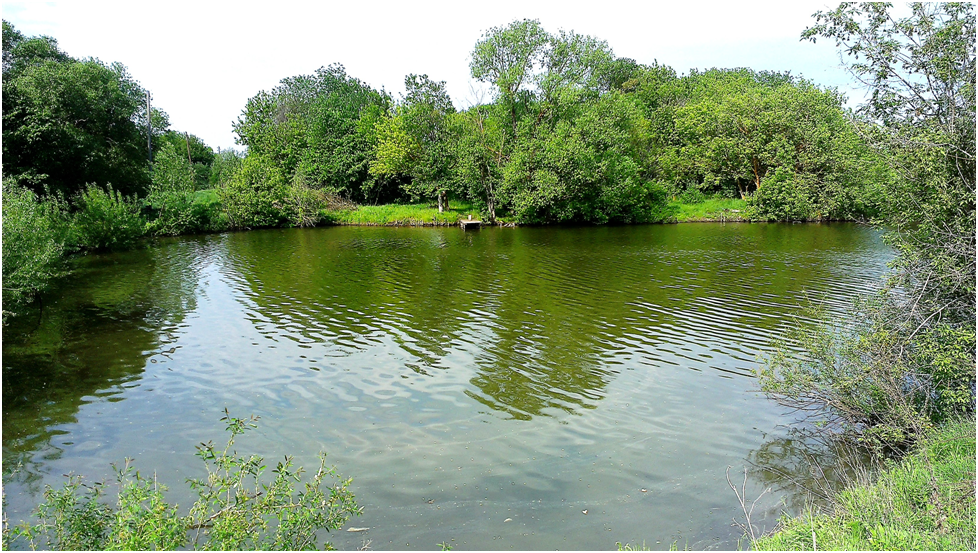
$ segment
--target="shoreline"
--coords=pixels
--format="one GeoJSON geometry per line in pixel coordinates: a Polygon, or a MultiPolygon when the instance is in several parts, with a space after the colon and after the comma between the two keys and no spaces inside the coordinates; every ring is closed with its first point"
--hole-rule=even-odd
{"type": "MultiPolygon", "coordinates": [[[[494,223],[481,222],[483,227],[514,228],[578,228],[585,227],[589,228],[635,226],[693,224],[726,224],[730,223],[749,224],[824,224],[841,223],[870,224],[870,221],[854,219],[790,220],[765,221],[742,218],[721,219],[712,218],[688,218],[690,219],[640,223],[609,223],[605,224],[571,223],[523,224],[507,221],[498,221],[494,223]]],[[[353,222],[345,221],[321,222],[315,225],[303,226],[277,226],[213,230],[174,235],[145,237],[148,240],[165,238],[169,239],[188,236],[270,230],[306,229],[338,227],[433,228],[442,228],[459,227],[458,222],[401,220],[386,222],[353,222]]],[[[84,252],[83,255],[91,252],[84,252]]]]}

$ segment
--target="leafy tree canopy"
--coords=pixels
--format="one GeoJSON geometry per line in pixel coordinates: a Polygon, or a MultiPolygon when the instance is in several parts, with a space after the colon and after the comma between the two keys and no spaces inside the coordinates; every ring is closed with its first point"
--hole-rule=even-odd
{"type": "MultiPolygon", "coordinates": [[[[75,60],[60,50],[55,40],[49,37],[25,37],[5,20],[3,26],[3,169],[5,174],[17,177],[40,193],[46,186],[52,191],[73,194],[83,189],[87,182],[104,186],[111,183],[116,190],[128,194],[142,192],[149,181],[145,126],[146,115],[145,92],[120,63],[106,64],[94,58],[75,60]]],[[[154,129],[161,130],[167,126],[165,113],[154,111],[154,129]]]]}
{"type": "Polygon", "coordinates": [[[288,179],[299,178],[312,187],[360,201],[366,201],[375,184],[368,170],[375,146],[374,124],[389,108],[391,100],[387,92],[375,90],[365,83],[347,75],[343,65],[335,64],[318,69],[313,75],[304,75],[283,79],[279,85],[270,91],[264,91],[249,100],[234,127],[238,137],[237,142],[276,165],[288,179]]]}

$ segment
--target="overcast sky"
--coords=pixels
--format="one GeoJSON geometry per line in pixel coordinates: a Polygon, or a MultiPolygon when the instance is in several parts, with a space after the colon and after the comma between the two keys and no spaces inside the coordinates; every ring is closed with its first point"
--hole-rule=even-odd
{"type": "Polygon", "coordinates": [[[213,147],[235,147],[232,126],[250,96],[275,86],[281,78],[312,73],[316,68],[338,62],[345,66],[348,74],[399,96],[406,73],[426,73],[435,80],[444,80],[457,107],[469,106],[472,99],[468,61],[470,50],[486,30],[521,18],[539,19],[547,31],[571,30],[606,40],[617,56],[667,64],[682,74],[693,68],[739,67],[790,72],[853,95],[850,76],[841,68],[837,51],[829,41],[801,42],[798,35],[813,22],[812,13],[836,6],[822,1],[768,2],[622,1],[558,2],[514,1],[452,2],[322,1],[223,2],[170,0],[166,2],[52,1],[3,1],[3,17],[25,35],[48,35],[58,39],[60,48],[76,58],[93,57],[126,65],[132,76],[153,93],[153,105],[169,113],[172,128],[198,135],[213,147]]]}

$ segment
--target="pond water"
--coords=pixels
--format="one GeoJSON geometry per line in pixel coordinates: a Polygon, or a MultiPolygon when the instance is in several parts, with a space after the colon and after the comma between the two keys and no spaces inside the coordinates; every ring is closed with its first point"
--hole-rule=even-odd
{"type": "Polygon", "coordinates": [[[110,464],[131,456],[142,473],[155,473],[182,506],[191,502],[184,479],[204,473],[194,445],[226,438],[220,418],[226,406],[233,416],[260,415],[259,429],[239,439],[238,450],[277,459],[291,453],[302,466],[313,467],[320,450],[352,484],[364,514],[349,525],[370,530],[329,535],[337,548],[434,549],[444,541],[459,549],[614,549],[617,541],[658,548],[736,548],[741,507],[724,478],[728,465],[736,480],[750,467],[749,496],[774,486],[758,505],[753,522],[770,529],[781,509],[798,498],[784,492],[763,463],[807,468],[789,457],[796,451],[784,410],[757,393],[751,372],[779,335],[813,301],[839,313],[858,292],[870,290],[892,256],[873,229],[853,224],[684,224],[593,228],[458,229],[345,227],[256,231],[165,240],[153,248],[81,258],[62,285],[44,298],[43,308],[16,320],[3,331],[3,468],[8,517],[15,522],[28,515],[45,484],[59,484],[70,471],[94,480],[112,475],[110,464]]]}

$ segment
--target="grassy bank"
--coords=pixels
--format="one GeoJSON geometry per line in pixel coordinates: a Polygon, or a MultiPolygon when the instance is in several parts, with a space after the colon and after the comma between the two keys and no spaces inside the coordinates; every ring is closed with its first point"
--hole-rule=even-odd
{"type": "Polygon", "coordinates": [[[437,208],[424,204],[392,204],[372,206],[360,206],[353,210],[330,211],[328,221],[335,224],[346,225],[408,226],[433,226],[454,225],[461,219],[472,217],[478,219],[479,215],[478,211],[473,209],[470,203],[463,202],[450,202],[449,209],[440,213],[437,208]]]}
{"type": "MultiPolygon", "coordinates": [[[[480,218],[480,214],[470,203],[453,201],[445,212],[439,213],[436,207],[424,204],[392,204],[372,206],[360,206],[353,210],[329,211],[325,222],[344,225],[411,226],[432,226],[453,225],[470,215],[474,218],[480,218]]],[[[739,199],[712,198],[696,203],[672,202],[669,206],[669,211],[675,214],[675,222],[701,222],[746,221],[746,201],[739,199]]]]}
{"type": "Polygon", "coordinates": [[[673,202],[669,205],[670,210],[675,212],[677,222],[710,222],[733,221],[747,221],[746,213],[747,206],[746,201],[740,199],[718,198],[709,198],[702,202],[693,203],[673,202]]]}
{"type": "Polygon", "coordinates": [[[783,521],[781,528],[771,535],[759,539],[753,549],[765,550],[976,550],[975,459],[975,421],[967,421],[948,425],[935,431],[908,456],[886,468],[872,484],[853,486],[840,493],[830,513],[809,512],[800,517],[783,521]]]}

